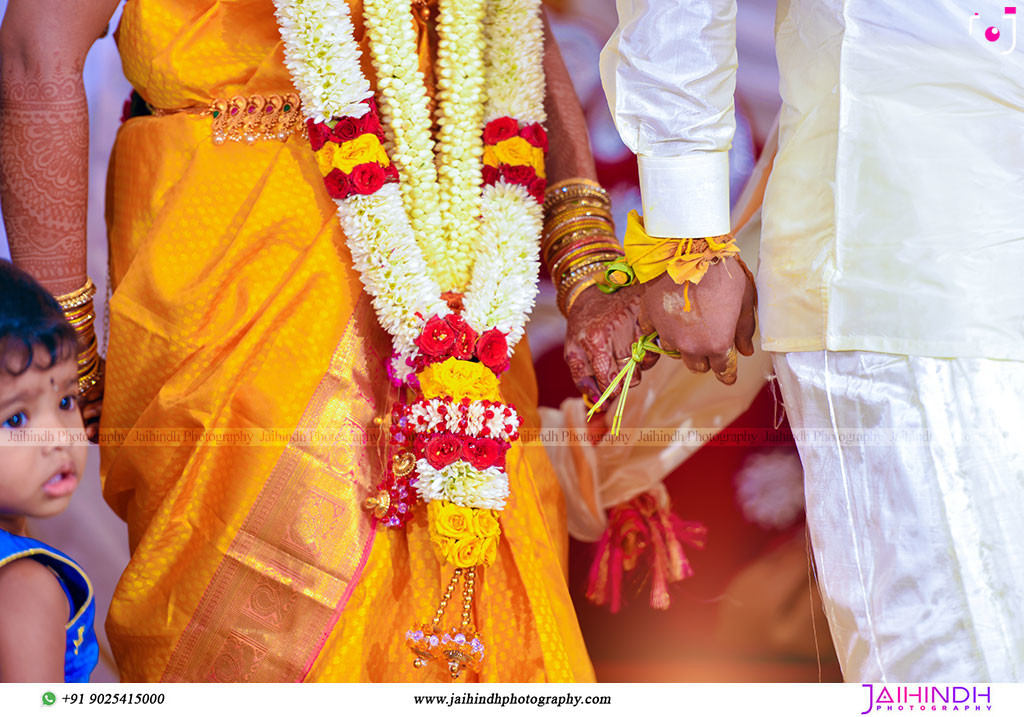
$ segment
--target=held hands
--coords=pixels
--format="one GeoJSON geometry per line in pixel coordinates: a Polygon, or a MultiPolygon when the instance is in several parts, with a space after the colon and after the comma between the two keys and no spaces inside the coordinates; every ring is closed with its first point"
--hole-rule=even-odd
{"type": "Polygon", "coordinates": [[[640,316],[642,332],[657,331],[662,349],[679,351],[681,359],[691,371],[703,373],[712,370],[719,381],[731,385],[737,380],[736,351],[748,357],[754,350],[752,339],[755,327],[756,289],[749,271],[738,257],[729,257],[710,265],[698,284],[678,284],[666,273],[641,285],[642,309],[640,316]],[[688,297],[691,310],[684,310],[688,297]]]}
{"type": "MultiPolygon", "coordinates": [[[[596,286],[586,290],[570,309],[564,355],[577,389],[593,403],[613,381],[632,353],[634,343],[656,331],[661,349],[676,352],[691,371],[703,373],[712,370],[719,381],[730,386],[737,380],[737,351],[749,357],[754,351],[752,339],[755,327],[756,290],[750,272],[738,257],[728,257],[712,264],[698,283],[677,284],[667,272],[644,284],[636,284],[605,295],[596,286]]],[[[660,357],[656,350],[649,350],[638,367],[641,371],[651,368],[660,357]]],[[[614,398],[624,387],[620,384],[609,393],[606,400],[614,398]]],[[[631,373],[633,387],[640,382],[640,372],[631,373]]]]}
{"type": "MultiPolygon", "coordinates": [[[[592,402],[596,401],[618,373],[631,354],[633,343],[643,338],[641,315],[643,309],[642,286],[634,285],[609,294],[602,293],[596,286],[586,289],[571,307],[569,313],[564,355],[577,389],[592,402]]],[[[658,353],[650,352],[638,368],[644,370],[650,368],[658,360],[658,353]]],[[[641,374],[635,373],[633,385],[639,383],[641,374]]],[[[619,385],[611,396],[617,395],[621,389],[619,385]]]]}

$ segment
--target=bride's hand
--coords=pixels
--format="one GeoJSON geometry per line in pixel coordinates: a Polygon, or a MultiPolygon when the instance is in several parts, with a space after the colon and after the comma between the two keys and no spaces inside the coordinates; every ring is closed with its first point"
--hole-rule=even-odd
{"type": "MultiPolygon", "coordinates": [[[[618,373],[631,354],[632,344],[643,336],[640,324],[642,302],[640,286],[628,287],[607,295],[595,286],[584,290],[569,311],[564,356],[577,389],[592,401],[596,401],[618,373]]],[[[639,368],[649,369],[657,360],[659,354],[649,353],[639,368]]],[[[640,372],[635,373],[633,385],[640,382],[640,372]]],[[[622,389],[618,386],[612,397],[622,389]]]]}

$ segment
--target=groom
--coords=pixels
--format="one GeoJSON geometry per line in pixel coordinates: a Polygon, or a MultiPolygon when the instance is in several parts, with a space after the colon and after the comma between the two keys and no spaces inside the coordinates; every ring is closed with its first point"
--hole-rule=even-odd
{"type": "MultiPolygon", "coordinates": [[[[986,33],[984,27],[1014,21],[997,2],[978,2],[977,18],[942,0],[921,14],[913,3],[884,4],[865,0],[794,0],[780,5],[775,32],[783,98],[777,158],[766,190],[757,284],[763,348],[770,352],[804,467],[808,523],[821,590],[844,676],[849,681],[1009,682],[1024,678],[1024,450],[1024,191],[1019,172],[1024,163],[1024,58],[1011,50],[1011,32],[986,33]]],[[[601,56],[602,81],[621,137],[638,156],[645,221],[633,228],[633,243],[718,237],[707,246],[721,246],[728,231],[728,150],[734,130],[736,0],[619,2],[619,26],[601,56]]],[[[669,271],[641,282],[647,316],[665,348],[680,350],[687,368],[735,380],[734,346],[746,354],[752,287],[730,259],[718,259],[703,277],[680,281],[669,271]]]]}

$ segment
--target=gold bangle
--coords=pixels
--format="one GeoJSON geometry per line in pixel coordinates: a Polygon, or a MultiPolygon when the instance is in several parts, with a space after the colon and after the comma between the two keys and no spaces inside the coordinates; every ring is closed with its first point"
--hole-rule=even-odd
{"type": "Polygon", "coordinates": [[[581,199],[573,201],[568,201],[553,205],[544,212],[544,223],[548,224],[559,219],[559,217],[570,211],[579,210],[587,210],[605,215],[612,221],[612,212],[610,203],[606,202],[598,202],[591,199],[581,199]]]}
{"type": "Polygon", "coordinates": [[[553,280],[560,283],[572,272],[587,264],[594,263],[600,258],[605,259],[622,256],[617,252],[617,246],[606,245],[602,246],[588,245],[580,251],[571,253],[560,259],[550,270],[553,280]]]}
{"type": "Polygon", "coordinates": [[[578,261],[568,266],[564,267],[558,279],[559,288],[571,286],[574,278],[592,271],[599,265],[604,266],[609,262],[620,259],[622,255],[607,250],[606,252],[597,254],[591,254],[584,257],[580,257],[578,261]]]}
{"type": "Polygon", "coordinates": [[[575,190],[567,191],[551,199],[545,206],[545,215],[549,216],[567,207],[580,206],[590,206],[596,208],[607,209],[611,207],[611,201],[603,195],[588,191],[575,190]]]}
{"type": "Polygon", "coordinates": [[[596,244],[614,245],[618,247],[618,243],[615,238],[601,232],[587,232],[580,235],[576,240],[569,242],[560,242],[557,250],[545,253],[545,263],[551,265],[557,264],[561,259],[565,258],[566,254],[583,247],[596,244]]]}
{"type": "Polygon", "coordinates": [[[545,191],[545,195],[553,194],[566,187],[575,186],[584,186],[593,188],[605,192],[604,188],[597,181],[582,177],[572,177],[560,181],[548,186],[545,191]]]}
{"type": "Polygon", "coordinates": [[[573,214],[560,216],[546,223],[541,231],[541,237],[554,237],[562,233],[565,227],[580,221],[589,221],[607,224],[608,228],[613,231],[615,225],[611,218],[587,211],[573,214]]]}
{"type": "Polygon", "coordinates": [[[549,212],[552,207],[564,202],[579,198],[586,197],[610,204],[610,198],[606,190],[598,186],[591,186],[579,184],[564,186],[557,185],[553,188],[548,188],[545,193],[544,210],[549,212]]]}
{"type": "Polygon", "coordinates": [[[77,363],[77,372],[79,376],[83,376],[89,373],[91,369],[99,360],[98,350],[94,349],[92,351],[78,358],[77,363]]]}
{"type": "Polygon", "coordinates": [[[557,244],[563,244],[566,236],[578,233],[585,230],[591,234],[600,234],[615,237],[614,225],[597,219],[591,219],[581,218],[566,224],[555,231],[542,235],[542,249],[549,250],[557,244]]]}
{"type": "Polygon", "coordinates": [[[573,288],[580,282],[592,277],[596,276],[599,282],[603,282],[604,278],[605,268],[609,259],[604,259],[582,265],[576,268],[571,272],[566,273],[557,287],[556,294],[556,302],[560,304],[564,301],[566,295],[572,292],[573,288]]]}
{"type": "Polygon", "coordinates": [[[98,356],[98,347],[97,343],[94,339],[87,347],[78,352],[76,356],[76,361],[79,366],[86,366],[94,358],[98,356]]]}
{"type": "Polygon", "coordinates": [[[76,356],[76,362],[80,369],[79,373],[85,373],[81,369],[88,366],[94,359],[98,358],[98,343],[94,336],[85,347],[80,348],[76,356]]]}
{"type": "Polygon", "coordinates": [[[612,224],[613,220],[610,212],[592,207],[576,207],[557,213],[546,221],[543,226],[543,233],[549,234],[555,231],[560,227],[567,223],[580,218],[587,218],[600,219],[612,224]]]}
{"type": "Polygon", "coordinates": [[[564,273],[561,269],[576,263],[584,257],[597,254],[616,253],[619,249],[617,245],[607,241],[596,239],[589,242],[570,246],[552,261],[549,271],[554,278],[564,273]]]}
{"type": "Polygon", "coordinates": [[[88,331],[93,326],[95,317],[95,313],[88,313],[73,320],[69,319],[71,326],[75,329],[76,333],[83,333],[88,331]]]}
{"type": "Polygon", "coordinates": [[[551,212],[549,216],[545,219],[545,229],[556,222],[560,222],[571,216],[586,214],[605,217],[609,222],[613,221],[612,214],[609,207],[597,206],[589,204],[581,204],[568,207],[561,208],[556,212],[551,212]]]}
{"type": "Polygon", "coordinates": [[[563,286],[571,285],[572,277],[587,273],[592,270],[591,265],[602,264],[621,259],[623,256],[620,251],[608,248],[604,250],[580,256],[571,265],[565,266],[559,276],[560,282],[563,286]]]}
{"type": "Polygon", "coordinates": [[[573,189],[564,189],[556,195],[548,197],[544,206],[546,214],[552,214],[565,207],[578,205],[606,209],[611,206],[611,200],[607,198],[607,193],[602,194],[594,189],[577,188],[573,189]]]}
{"type": "Polygon", "coordinates": [[[561,303],[559,307],[563,314],[567,316],[575,302],[585,290],[595,285],[599,282],[601,273],[595,271],[594,275],[576,284],[568,293],[565,301],[561,303]]]}
{"type": "Polygon", "coordinates": [[[615,244],[619,243],[617,237],[609,231],[603,229],[581,228],[564,234],[548,244],[542,247],[542,255],[546,260],[554,256],[561,250],[573,242],[583,238],[596,237],[602,237],[615,244]]]}
{"type": "Polygon", "coordinates": [[[98,360],[96,364],[88,374],[79,377],[78,381],[79,391],[80,395],[84,394],[100,381],[103,373],[101,364],[98,360]]]}
{"type": "Polygon", "coordinates": [[[592,218],[584,216],[579,217],[560,225],[543,236],[542,243],[554,244],[566,234],[586,228],[591,229],[596,231],[603,230],[610,234],[614,234],[614,227],[611,223],[599,218],[592,218]]]}
{"type": "Polygon", "coordinates": [[[84,286],[74,291],[54,297],[64,311],[76,308],[90,301],[96,292],[96,287],[88,276],[84,286]]]}
{"type": "Polygon", "coordinates": [[[73,321],[92,312],[93,310],[93,302],[91,298],[76,307],[64,310],[64,315],[69,321],[73,321]]]}

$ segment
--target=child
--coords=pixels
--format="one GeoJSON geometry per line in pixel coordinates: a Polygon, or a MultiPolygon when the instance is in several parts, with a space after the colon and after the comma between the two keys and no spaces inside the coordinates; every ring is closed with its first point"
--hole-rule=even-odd
{"type": "Polygon", "coordinates": [[[28,275],[0,259],[0,682],[87,682],[99,655],[93,624],[95,608],[91,583],[82,569],[66,555],[24,535],[26,517],[41,518],[56,515],[66,508],[86,465],[86,445],[77,400],[76,335],[55,299],[28,275]]]}

